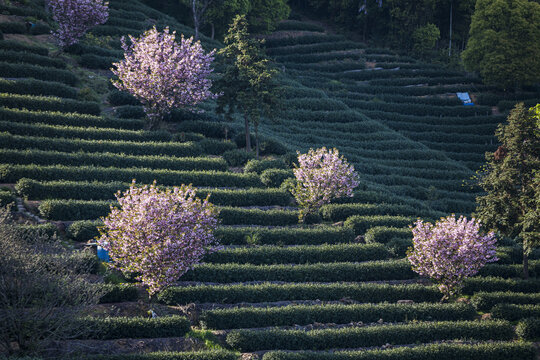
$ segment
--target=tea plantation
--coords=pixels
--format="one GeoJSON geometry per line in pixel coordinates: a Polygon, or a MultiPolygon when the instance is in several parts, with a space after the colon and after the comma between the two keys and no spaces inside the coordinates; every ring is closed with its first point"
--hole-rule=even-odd
{"type": "MultiPolygon", "coordinates": [[[[191,36],[194,30],[137,0],[110,0],[109,22],[92,29],[84,41],[61,52],[48,37],[47,15],[39,1],[26,1],[24,5],[1,5],[0,78],[0,204],[14,203],[20,226],[56,234],[55,240],[84,254],[80,260],[93,263],[91,278],[106,289],[99,306],[90,310],[80,323],[99,332],[58,344],[51,356],[66,359],[231,359],[295,360],[308,359],[447,360],[456,359],[524,360],[538,358],[534,342],[540,335],[540,252],[533,252],[530,263],[531,279],[522,280],[521,247],[511,240],[498,242],[498,262],[486,265],[477,276],[467,280],[460,300],[440,304],[441,294],[429,280],[417,277],[404,257],[413,237],[408,227],[419,217],[432,221],[453,213],[471,216],[479,190],[470,179],[485,162],[484,152],[498,149],[494,131],[516,101],[540,102],[540,94],[523,92],[520,99],[507,100],[473,75],[429,64],[384,48],[373,48],[335,34],[310,21],[286,20],[265,37],[266,53],[276,61],[285,101],[276,118],[261,121],[261,160],[245,155],[241,118],[228,122],[215,113],[215,101],[203,102],[203,114],[176,110],[160,130],[146,131],[143,108],[135,98],[115,89],[109,81],[111,64],[123,58],[119,36],[140,34],[155,24],[191,36]],[[150,302],[141,286],[110,273],[85,246],[96,238],[101,219],[116,205],[114,193],[128,188],[132,180],[165,187],[191,183],[220,208],[220,227],[215,231],[224,249],[211,254],[150,302]],[[359,173],[360,183],[353,196],[324,206],[305,226],[298,223],[298,209],[282,182],[294,176],[292,170],[296,152],[324,146],[338,148],[359,173]],[[476,106],[464,106],[454,93],[470,92],[476,106]],[[30,33],[24,27],[25,16],[38,20],[30,33]]],[[[206,50],[223,47],[220,42],[201,36],[206,50]]]]}

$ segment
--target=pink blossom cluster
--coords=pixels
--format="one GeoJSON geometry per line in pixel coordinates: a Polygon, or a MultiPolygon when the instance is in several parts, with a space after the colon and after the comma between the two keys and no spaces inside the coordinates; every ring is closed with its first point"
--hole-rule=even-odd
{"type": "Polygon", "coordinates": [[[52,13],[53,20],[58,23],[58,29],[52,32],[53,35],[61,47],[66,47],[77,43],[80,38],[84,36],[87,31],[93,27],[105,23],[108,18],[108,3],[101,0],[49,0],[49,7],[52,13]]]}
{"type": "Polygon", "coordinates": [[[214,58],[214,51],[205,54],[199,41],[194,42],[193,38],[185,39],[182,35],[180,44],[176,43],[176,32],[169,33],[169,28],[165,28],[163,32],[159,32],[155,26],[137,38],[129,36],[131,45],[122,37],[122,47],[125,52],[125,58],[117,63],[112,63],[117,69],[110,69],[120,79],[112,82],[118,89],[128,91],[142,102],[151,124],[160,120],[174,108],[183,107],[192,110],[194,106],[206,99],[217,97],[209,91],[213,83],[208,77],[212,71],[211,64],[214,58]]]}
{"type": "Polygon", "coordinates": [[[155,181],[152,185],[136,186],[134,180],[131,187],[123,193],[118,192],[116,195],[120,208],[111,207],[110,215],[102,219],[104,225],[100,230],[101,236],[98,241],[99,245],[109,251],[112,267],[125,273],[135,273],[140,275],[137,279],[148,287],[148,292],[152,295],[171,285],[196,264],[200,262],[204,254],[218,249],[218,242],[212,234],[218,223],[216,208],[207,199],[203,200],[196,197],[196,189],[189,185],[162,190],[157,187],[155,181]]]}
{"type": "Polygon", "coordinates": [[[333,199],[347,196],[352,198],[354,188],[358,186],[358,176],[354,169],[354,166],[349,164],[344,157],[340,155],[336,148],[328,150],[324,147],[316,150],[310,149],[307,154],[300,154],[298,151],[298,161],[299,165],[293,170],[297,181],[297,185],[292,192],[299,206],[303,208],[301,212],[301,217],[318,209],[323,205],[328,203],[333,199]]]}
{"type": "Polygon", "coordinates": [[[409,250],[407,255],[413,270],[422,276],[431,277],[439,286],[439,290],[444,294],[443,299],[447,299],[451,296],[458,294],[465,278],[475,275],[486,263],[497,261],[495,244],[497,240],[493,232],[483,236],[480,232],[481,223],[473,218],[469,220],[461,215],[458,220],[452,215],[437,221],[435,225],[429,223],[425,223],[420,219],[411,227],[413,235],[413,248],[409,250]]]}

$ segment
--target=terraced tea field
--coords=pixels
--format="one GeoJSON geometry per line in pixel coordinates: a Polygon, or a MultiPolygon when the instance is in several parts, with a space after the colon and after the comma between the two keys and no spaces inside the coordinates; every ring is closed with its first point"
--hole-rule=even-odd
{"type": "MultiPolygon", "coordinates": [[[[85,326],[102,330],[96,335],[59,344],[55,356],[70,358],[129,359],[244,359],[260,357],[265,360],[336,359],[449,359],[533,360],[538,355],[530,340],[538,337],[540,306],[540,252],[531,255],[531,280],[521,280],[521,251],[517,244],[506,240],[498,245],[499,262],[485,266],[478,276],[467,280],[460,302],[440,303],[441,294],[432,283],[415,275],[404,256],[412,235],[408,227],[418,216],[432,221],[451,213],[471,215],[478,192],[467,184],[484,160],[484,152],[497,149],[494,130],[505,119],[506,103],[475,77],[395,54],[387,49],[369,48],[307,22],[287,21],[266,38],[267,53],[277,61],[286,101],[276,120],[261,123],[263,157],[239,168],[231,159],[231,151],[242,148],[241,119],[227,123],[215,114],[213,102],[204,103],[205,114],[176,111],[160,131],[145,130],[144,113],[136,99],[114,90],[109,81],[111,63],[121,58],[119,35],[137,35],[155,23],[191,37],[193,30],[136,0],[110,0],[110,21],[92,30],[92,37],[63,54],[41,33],[28,34],[14,25],[1,27],[6,40],[0,41],[0,150],[0,204],[19,199],[18,214],[22,220],[29,212],[44,220],[42,224],[25,225],[58,234],[60,240],[78,250],[97,235],[98,218],[107,215],[116,191],[127,189],[132,181],[172,186],[191,183],[219,207],[221,224],[216,233],[225,249],[212,254],[150,303],[140,286],[118,283],[91,254],[96,282],[109,282],[102,304],[83,320],[85,326]],[[293,198],[280,185],[292,175],[289,154],[322,146],[338,148],[355,167],[362,181],[354,197],[324,206],[313,224],[300,226],[293,198]],[[470,92],[481,104],[464,107],[454,93],[470,92]],[[502,115],[493,115],[493,106],[499,102],[502,115]],[[154,319],[147,315],[150,308],[158,315],[154,319]]],[[[26,15],[46,19],[39,6],[30,1],[26,7],[3,6],[3,21],[20,24],[26,15]]],[[[203,36],[204,48],[221,47],[219,43],[203,36]]]]}

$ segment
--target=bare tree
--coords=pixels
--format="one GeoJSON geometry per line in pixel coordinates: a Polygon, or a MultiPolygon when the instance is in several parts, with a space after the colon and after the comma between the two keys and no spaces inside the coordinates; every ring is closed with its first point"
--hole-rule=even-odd
{"type": "Polygon", "coordinates": [[[195,40],[199,40],[199,29],[205,24],[206,20],[206,11],[211,4],[215,0],[191,0],[191,2],[193,17],[195,33],[195,40]]]}
{"type": "Polygon", "coordinates": [[[35,354],[41,352],[53,341],[81,337],[89,332],[78,320],[88,306],[98,303],[102,293],[101,288],[88,283],[85,278],[85,274],[92,265],[88,262],[89,258],[80,253],[71,253],[58,244],[56,240],[39,233],[22,231],[13,222],[7,209],[0,207],[0,352],[11,354],[35,354]]]}

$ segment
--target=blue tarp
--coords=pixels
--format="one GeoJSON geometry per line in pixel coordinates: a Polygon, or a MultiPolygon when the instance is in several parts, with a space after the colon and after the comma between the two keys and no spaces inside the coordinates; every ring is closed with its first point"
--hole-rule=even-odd
{"type": "Polygon", "coordinates": [[[456,93],[457,97],[462,101],[465,106],[474,106],[474,104],[471,100],[469,95],[468,92],[463,92],[459,93],[456,93]]]}

